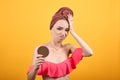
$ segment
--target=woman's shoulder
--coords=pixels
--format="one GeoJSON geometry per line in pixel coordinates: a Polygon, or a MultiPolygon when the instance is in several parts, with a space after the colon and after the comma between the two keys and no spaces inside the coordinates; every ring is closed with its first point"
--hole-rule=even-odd
{"type": "Polygon", "coordinates": [[[67,43],[65,44],[64,45],[64,46],[69,47],[73,45],[74,44],[67,43]]]}
{"type": "Polygon", "coordinates": [[[72,47],[77,48],[76,45],[68,43],[63,45],[65,46],[63,47],[65,47],[69,49],[74,48],[72,47]]]}
{"type": "Polygon", "coordinates": [[[64,44],[64,48],[65,48],[69,50],[72,52],[74,52],[74,51],[77,47],[77,46],[73,44],[67,43],[68,44],[64,44]]]}

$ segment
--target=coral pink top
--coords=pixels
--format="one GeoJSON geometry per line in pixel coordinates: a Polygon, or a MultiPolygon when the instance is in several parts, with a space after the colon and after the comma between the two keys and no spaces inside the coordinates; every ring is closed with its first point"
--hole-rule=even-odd
{"type": "MultiPolygon", "coordinates": [[[[70,73],[73,69],[75,69],[77,64],[81,61],[83,56],[82,55],[82,49],[81,48],[77,48],[72,54],[73,55],[64,61],[60,63],[54,63],[46,61],[40,66],[39,67],[38,71],[37,72],[38,75],[40,75],[52,77],[58,77],[65,76],[65,75],[70,73]]],[[[33,69],[34,65],[31,65],[30,68],[29,68],[27,73],[28,73],[33,69]]]]}

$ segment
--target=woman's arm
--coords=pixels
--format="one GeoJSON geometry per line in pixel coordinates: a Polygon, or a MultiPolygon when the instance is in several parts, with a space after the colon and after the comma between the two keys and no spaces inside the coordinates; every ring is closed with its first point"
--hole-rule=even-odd
{"type": "Polygon", "coordinates": [[[91,56],[93,54],[92,50],[82,38],[78,36],[75,32],[71,31],[71,35],[75,38],[78,43],[79,43],[83,50],[83,56],[91,56]]]}
{"type": "Polygon", "coordinates": [[[35,80],[37,71],[38,69],[34,67],[28,74],[27,76],[28,80],[35,80]]]}
{"type": "Polygon", "coordinates": [[[88,45],[81,37],[76,34],[73,28],[73,23],[72,25],[73,20],[72,22],[72,16],[70,15],[68,15],[68,19],[70,24],[70,32],[71,34],[79,44],[82,48],[83,50],[83,56],[91,56],[93,53],[92,49],[88,46],[88,45]]]}
{"type": "Polygon", "coordinates": [[[42,55],[38,54],[37,53],[38,46],[35,50],[33,57],[32,63],[31,67],[33,64],[33,68],[28,72],[27,77],[28,80],[35,80],[36,76],[38,70],[40,65],[44,62],[44,57],[43,59],[42,55]]]}

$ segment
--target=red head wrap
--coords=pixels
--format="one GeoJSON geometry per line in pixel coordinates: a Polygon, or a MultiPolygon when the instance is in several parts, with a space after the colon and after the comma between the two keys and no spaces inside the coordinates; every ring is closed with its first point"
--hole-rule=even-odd
{"type": "Polygon", "coordinates": [[[56,12],[52,18],[50,25],[50,31],[54,25],[57,21],[61,19],[65,19],[68,23],[69,26],[68,16],[66,15],[71,14],[73,17],[73,12],[70,8],[66,7],[63,7],[61,8],[56,12]]]}

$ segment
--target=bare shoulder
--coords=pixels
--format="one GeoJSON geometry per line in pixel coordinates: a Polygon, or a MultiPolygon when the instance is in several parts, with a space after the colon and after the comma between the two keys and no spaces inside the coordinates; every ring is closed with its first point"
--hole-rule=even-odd
{"type": "Polygon", "coordinates": [[[72,52],[74,52],[74,51],[77,47],[77,46],[73,44],[68,43],[64,45],[64,47],[72,52]]]}

